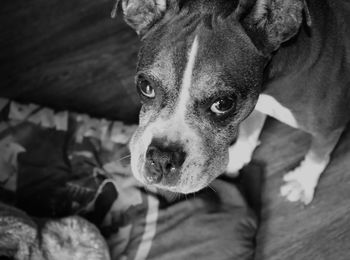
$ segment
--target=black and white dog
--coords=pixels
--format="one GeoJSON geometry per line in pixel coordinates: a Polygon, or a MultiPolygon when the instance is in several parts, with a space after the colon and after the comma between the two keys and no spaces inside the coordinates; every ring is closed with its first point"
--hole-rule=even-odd
{"type": "Polygon", "coordinates": [[[311,202],[320,176],[329,162],[331,153],[350,117],[350,3],[345,1],[267,0],[121,0],[125,21],[138,33],[142,40],[136,76],[137,86],[143,104],[140,115],[140,124],[130,143],[132,169],[136,178],[143,183],[176,192],[185,193],[194,192],[206,186],[215,178],[224,172],[234,173],[250,161],[252,154],[258,143],[258,139],[267,114],[291,126],[304,130],[312,135],[311,146],[300,166],[283,177],[286,182],[280,191],[289,201],[301,201],[307,204],[311,202]]]}

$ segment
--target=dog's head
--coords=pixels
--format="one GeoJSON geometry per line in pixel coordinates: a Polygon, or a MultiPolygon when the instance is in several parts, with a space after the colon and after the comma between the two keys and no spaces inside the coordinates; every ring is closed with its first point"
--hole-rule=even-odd
{"type": "Polygon", "coordinates": [[[243,1],[225,0],[122,0],[122,6],[125,20],[141,36],[142,44],[139,54],[136,80],[137,88],[143,104],[140,114],[140,124],[130,143],[132,169],[135,176],[141,182],[172,191],[184,193],[194,192],[204,187],[225,170],[228,160],[228,148],[236,140],[239,123],[246,118],[255,106],[263,80],[263,73],[270,56],[281,44],[296,34],[301,23],[304,1],[270,0],[247,0],[243,1]]]}

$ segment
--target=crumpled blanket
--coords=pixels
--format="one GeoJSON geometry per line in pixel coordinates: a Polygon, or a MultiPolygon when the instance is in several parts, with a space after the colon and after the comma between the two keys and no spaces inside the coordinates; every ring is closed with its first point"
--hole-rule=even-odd
{"type": "Polygon", "coordinates": [[[0,256],[4,256],[11,257],[17,260],[60,260],[64,259],[85,260],[106,260],[110,259],[106,242],[96,227],[92,224],[82,218],[77,216],[69,217],[53,220],[45,219],[38,220],[31,218],[21,210],[0,203],[0,256]]]}
{"type": "Polygon", "coordinates": [[[208,189],[185,196],[163,193],[143,188],[132,176],[129,163],[129,153],[127,144],[136,126],[94,118],[65,111],[55,111],[32,104],[23,104],[0,98],[0,200],[12,207],[0,206],[0,256],[12,254],[19,259],[39,260],[64,259],[97,259],[93,253],[84,257],[91,248],[98,248],[95,253],[109,252],[112,260],[163,260],[184,259],[219,260],[230,259],[251,260],[254,255],[254,239],[257,229],[257,222],[255,216],[247,206],[235,184],[225,180],[215,180],[208,189]],[[108,252],[98,232],[102,234],[108,246],[108,252]],[[90,237],[88,242],[85,247],[86,238],[90,237]]]}
{"type": "MultiPolygon", "coordinates": [[[[136,126],[126,126],[120,122],[111,122],[103,119],[98,120],[85,115],[64,111],[56,112],[50,109],[32,104],[23,104],[0,98],[0,200],[11,207],[2,203],[0,209],[0,256],[6,253],[16,255],[18,259],[84,259],[92,259],[99,254],[105,259],[109,255],[106,244],[96,227],[102,230],[107,216],[114,207],[113,223],[121,223],[112,228],[108,228],[104,233],[117,232],[124,225],[118,219],[122,218],[135,208],[130,206],[141,202],[137,200],[134,204],[133,196],[125,196],[124,186],[133,186],[135,182],[130,177],[127,143],[136,126]],[[124,197],[122,203],[119,199],[118,206],[114,205],[119,197],[124,197]],[[98,251],[89,255],[90,248],[98,251]],[[120,188],[115,182],[119,179],[120,188]],[[74,247],[75,253],[69,253],[74,247]],[[50,255],[59,252],[56,256],[50,255]]],[[[130,232],[118,232],[123,240],[127,241],[130,232]]],[[[119,246],[121,252],[125,250],[125,246],[119,246]]]]}

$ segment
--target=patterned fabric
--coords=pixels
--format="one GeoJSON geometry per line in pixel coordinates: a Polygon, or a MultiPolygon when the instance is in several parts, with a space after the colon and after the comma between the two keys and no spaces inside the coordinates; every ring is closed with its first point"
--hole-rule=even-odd
{"type": "Polygon", "coordinates": [[[97,226],[107,242],[112,259],[160,260],[173,259],[252,259],[254,251],[254,238],[256,230],[256,219],[247,207],[235,185],[218,179],[210,186],[214,189],[206,189],[196,194],[185,197],[176,194],[160,193],[156,191],[146,190],[132,177],[129,162],[128,142],[136,126],[94,118],[84,115],[63,111],[58,112],[32,104],[25,105],[4,99],[0,99],[0,197],[2,201],[25,211],[30,216],[59,219],[72,215],[80,215],[97,226]]]}

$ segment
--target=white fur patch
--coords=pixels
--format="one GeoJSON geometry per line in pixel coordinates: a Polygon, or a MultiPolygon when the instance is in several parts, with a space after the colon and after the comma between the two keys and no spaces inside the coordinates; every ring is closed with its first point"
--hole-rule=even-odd
{"type": "MultiPolygon", "coordinates": [[[[185,152],[187,153],[187,157],[182,167],[183,173],[176,187],[166,187],[170,190],[173,188],[177,192],[188,193],[198,190],[204,186],[206,182],[206,178],[199,178],[203,170],[197,165],[205,165],[205,160],[201,148],[198,144],[201,142],[201,138],[190,126],[185,120],[186,110],[190,101],[190,90],[192,83],[192,76],[198,49],[198,40],[195,36],[188,55],[188,59],[183,76],[182,84],[177,102],[176,107],[172,115],[169,116],[167,109],[162,111],[154,122],[149,123],[142,133],[135,134],[130,142],[131,158],[131,164],[132,170],[136,178],[143,182],[143,178],[144,165],[146,158],[146,151],[153,138],[164,138],[169,142],[178,142],[184,145],[185,152]]],[[[147,124],[147,120],[142,123],[147,124]]],[[[156,185],[154,186],[161,187],[156,185]]]]}
{"type": "Polygon", "coordinates": [[[191,46],[191,48],[188,54],[188,59],[184,73],[179,95],[178,100],[175,111],[171,117],[159,117],[154,123],[150,125],[149,129],[153,128],[151,138],[166,135],[167,139],[175,141],[181,139],[181,135],[186,136],[186,133],[193,132],[185,121],[186,109],[190,99],[190,90],[192,83],[192,78],[193,70],[198,49],[198,41],[197,37],[195,37],[191,46]]]}
{"type": "Polygon", "coordinates": [[[309,204],[312,200],[314,196],[314,192],[321,174],[329,163],[330,158],[327,156],[321,160],[316,159],[310,152],[305,156],[305,159],[301,162],[300,166],[295,169],[284,176],[284,180],[287,183],[281,187],[281,195],[286,197],[290,202],[300,201],[305,204],[309,204]]]}
{"type": "Polygon", "coordinates": [[[280,191],[282,196],[286,197],[291,202],[300,201],[308,205],[313,199],[316,186],[321,175],[327,166],[330,160],[330,155],[337,143],[343,131],[343,128],[339,128],[328,135],[323,137],[317,137],[313,136],[312,139],[311,146],[300,166],[295,169],[284,176],[284,180],[286,184],[282,186],[280,191]]]}
{"type": "Polygon", "coordinates": [[[238,175],[238,171],[251,161],[253,153],[256,147],[260,144],[259,137],[265,121],[266,115],[254,110],[240,125],[239,130],[239,134],[236,143],[229,148],[229,162],[226,170],[227,174],[233,177],[238,175]]]}
{"type": "Polygon", "coordinates": [[[276,99],[271,96],[264,94],[260,94],[257,104],[255,108],[256,110],[268,115],[292,127],[297,128],[298,128],[298,124],[296,120],[291,111],[280,104],[276,99]]]}
{"type": "Polygon", "coordinates": [[[174,118],[175,118],[181,121],[184,121],[186,110],[187,105],[190,98],[190,88],[192,84],[192,76],[195,62],[198,50],[198,39],[196,35],[192,44],[190,51],[188,55],[188,61],[184,73],[182,81],[182,85],[180,91],[178,102],[176,109],[174,113],[174,118]]]}

